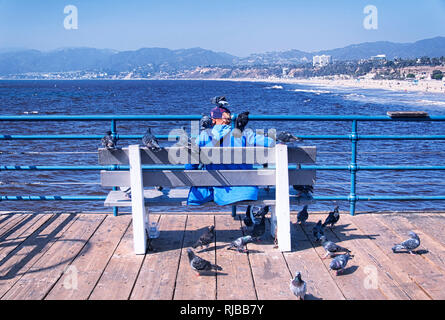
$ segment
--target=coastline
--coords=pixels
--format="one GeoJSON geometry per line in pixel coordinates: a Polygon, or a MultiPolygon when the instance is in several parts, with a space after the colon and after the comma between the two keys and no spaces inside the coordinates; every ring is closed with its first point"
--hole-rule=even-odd
{"type": "Polygon", "coordinates": [[[262,79],[254,78],[234,78],[222,79],[214,78],[208,79],[186,79],[189,80],[208,80],[221,81],[252,82],[278,83],[287,84],[295,84],[306,85],[330,88],[340,87],[344,88],[367,89],[379,89],[391,91],[410,92],[437,93],[445,94],[445,81],[431,80],[419,80],[417,84],[416,84],[409,80],[394,80],[352,79],[334,78],[336,79],[316,78],[301,79],[297,78],[293,79],[287,78],[266,78],[262,79]]]}

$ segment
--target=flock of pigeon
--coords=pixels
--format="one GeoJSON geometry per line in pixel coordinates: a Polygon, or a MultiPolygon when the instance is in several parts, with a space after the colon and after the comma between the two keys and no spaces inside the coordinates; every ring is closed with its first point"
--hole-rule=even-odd
{"type": "MultiPolygon", "coordinates": [[[[326,253],[322,259],[333,258],[329,266],[330,270],[335,270],[337,275],[343,272],[349,260],[354,257],[349,249],[343,247],[338,245],[332,241],[328,240],[324,233],[325,227],[333,228],[340,218],[339,209],[337,205],[333,211],[329,213],[326,219],[323,223],[320,219],[312,229],[312,233],[316,241],[321,243],[326,253]]],[[[245,229],[248,235],[237,238],[228,245],[227,249],[245,253],[248,252],[246,245],[249,243],[260,241],[266,230],[265,217],[269,211],[269,206],[265,206],[257,210],[253,207],[248,205],[244,219],[245,229]]],[[[222,267],[211,263],[195,254],[192,248],[188,248],[187,252],[191,268],[199,275],[208,272],[222,270],[222,267]]],[[[396,245],[391,249],[394,253],[399,252],[404,250],[412,254],[414,249],[420,245],[420,240],[417,234],[410,230],[409,234],[410,238],[396,245]]],[[[301,272],[297,271],[295,277],[290,282],[290,289],[296,297],[303,300],[306,294],[307,288],[306,282],[301,278],[301,272]]],[[[215,239],[215,226],[210,226],[199,238],[197,242],[192,246],[195,250],[198,246],[207,248],[215,239]]],[[[162,150],[161,146],[149,127],[142,138],[142,145],[155,152],[162,150]]],[[[235,120],[235,129],[233,133],[235,137],[243,132],[249,121],[249,111],[239,113],[235,120]]],[[[303,140],[288,132],[282,131],[274,137],[278,143],[290,143],[303,140]]],[[[104,148],[110,150],[116,148],[117,140],[116,136],[109,130],[101,141],[104,148]]],[[[203,115],[200,121],[200,126],[201,130],[207,130],[213,127],[212,120],[208,115],[203,115]]],[[[305,224],[309,214],[306,205],[297,215],[297,223],[305,224]]],[[[301,194],[306,193],[313,192],[313,186],[293,186],[294,189],[301,194]]],[[[211,100],[214,104],[219,105],[227,100],[223,97],[216,97],[211,100]]],[[[190,147],[194,143],[191,138],[187,138],[185,145],[190,147]]],[[[130,189],[123,191],[130,196],[130,189]]]]}
{"type": "MultiPolygon", "coordinates": [[[[333,258],[329,266],[330,270],[335,270],[337,275],[343,272],[349,260],[354,257],[349,249],[338,245],[332,241],[328,240],[324,233],[325,226],[330,226],[331,230],[339,220],[340,216],[338,206],[336,206],[333,211],[329,212],[328,216],[324,222],[320,220],[316,223],[312,230],[312,234],[317,242],[320,242],[326,253],[322,259],[333,258]]],[[[401,252],[409,252],[414,255],[413,250],[420,246],[420,239],[417,234],[410,230],[409,234],[410,238],[399,244],[395,244],[392,250],[394,253],[401,252]]],[[[290,289],[295,295],[297,297],[303,300],[307,289],[306,282],[301,277],[301,272],[297,271],[294,279],[291,279],[290,285],[290,289]]],[[[297,215],[297,223],[305,224],[309,216],[306,205],[297,215]]]]}

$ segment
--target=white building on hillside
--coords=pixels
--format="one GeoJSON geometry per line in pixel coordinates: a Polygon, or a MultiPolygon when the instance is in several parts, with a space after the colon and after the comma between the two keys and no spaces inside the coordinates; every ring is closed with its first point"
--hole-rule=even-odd
{"type": "Polygon", "coordinates": [[[314,56],[313,59],[313,66],[317,66],[322,67],[327,65],[331,63],[331,56],[327,55],[322,55],[318,56],[314,56]]]}

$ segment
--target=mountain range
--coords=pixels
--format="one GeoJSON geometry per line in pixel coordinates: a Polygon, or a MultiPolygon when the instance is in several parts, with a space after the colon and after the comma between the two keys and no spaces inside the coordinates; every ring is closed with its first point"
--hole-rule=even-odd
{"type": "Polygon", "coordinates": [[[172,50],[164,48],[144,48],[132,51],[119,51],[107,49],[83,48],[65,48],[46,52],[29,49],[0,49],[0,76],[28,73],[84,71],[127,72],[140,68],[155,71],[167,71],[191,68],[199,66],[229,66],[252,65],[276,65],[295,64],[311,62],[314,55],[330,55],[333,60],[352,60],[367,59],[374,55],[385,54],[390,61],[396,58],[416,58],[424,56],[433,57],[445,56],[445,37],[437,37],[410,43],[397,43],[384,41],[356,44],[340,48],[315,52],[306,52],[298,50],[281,51],[252,54],[246,57],[239,57],[223,52],[216,52],[200,48],[172,50]]]}

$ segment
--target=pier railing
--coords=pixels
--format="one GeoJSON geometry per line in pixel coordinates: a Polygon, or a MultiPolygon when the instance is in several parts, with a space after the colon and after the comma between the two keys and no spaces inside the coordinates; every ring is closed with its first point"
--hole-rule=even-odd
{"type": "MultiPolygon", "coordinates": [[[[249,115],[249,121],[318,121],[351,122],[351,130],[348,134],[340,135],[297,135],[305,140],[345,140],[351,142],[351,158],[349,163],[342,165],[301,165],[301,170],[331,170],[348,171],[350,175],[350,190],[349,194],[334,196],[313,195],[314,200],[325,201],[333,200],[340,201],[348,201],[350,205],[350,214],[355,215],[357,201],[420,201],[445,200],[445,196],[434,196],[412,195],[408,196],[372,195],[359,195],[357,188],[357,171],[403,170],[445,170],[445,166],[426,166],[396,165],[366,166],[357,163],[358,147],[358,141],[365,140],[445,140],[445,135],[359,135],[358,130],[358,122],[362,121],[371,122],[375,121],[390,122],[415,122],[424,121],[440,122],[445,121],[445,116],[436,116],[393,118],[389,116],[329,115],[249,115]]],[[[110,122],[110,132],[120,140],[131,139],[140,139],[143,135],[130,135],[118,134],[116,125],[118,121],[199,121],[202,115],[36,115],[14,116],[0,116],[0,123],[7,121],[19,122],[46,121],[105,121],[110,122]]],[[[59,170],[63,171],[74,170],[126,170],[129,166],[107,165],[84,165],[62,166],[53,165],[33,166],[11,165],[0,163],[0,171],[19,170],[46,171],[59,170]]],[[[35,196],[23,195],[9,196],[1,195],[0,200],[5,201],[84,201],[105,201],[105,196],[74,195],[45,195],[35,196]]],[[[0,132],[0,140],[67,140],[71,139],[78,140],[100,140],[104,135],[79,135],[75,134],[65,135],[9,135],[3,132],[5,125],[0,132]]],[[[166,139],[177,138],[168,135],[156,135],[160,139],[166,139]]],[[[183,169],[185,166],[171,166],[166,169],[183,169]]],[[[156,169],[158,166],[144,166],[144,169],[156,169]]],[[[232,113],[232,124],[237,115],[232,113]]],[[[117,215],[117,208],[114,208],[114,214],[117,215]]]]}

